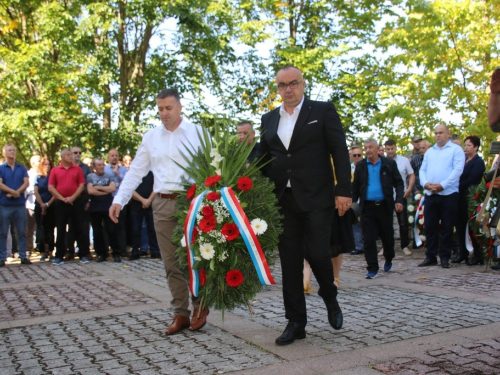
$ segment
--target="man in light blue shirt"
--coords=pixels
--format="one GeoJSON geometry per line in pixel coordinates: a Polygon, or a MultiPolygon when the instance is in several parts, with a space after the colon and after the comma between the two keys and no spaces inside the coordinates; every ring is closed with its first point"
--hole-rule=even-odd
{"type": "Polygon", "coordinates": [[[438,252],[442,268],[448,268],[453,245],[453,229],[457,215],[459,182],[465,163],[465,155],[462,148],[450,141],[450,132],[444,124],[439,124],[434,131],[436,144],[426,152],[419,172],[421,184],[425,190],[424,220],[427,242],[426,258],[418,267],[437,265],[437,258],[439,245],[438,229],[441,222],[441,247],[438,252]]]}

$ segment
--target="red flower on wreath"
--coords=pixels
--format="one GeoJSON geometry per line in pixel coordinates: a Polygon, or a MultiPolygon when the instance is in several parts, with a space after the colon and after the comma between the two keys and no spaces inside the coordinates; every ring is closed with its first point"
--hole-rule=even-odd
{"type": "Polygon", "coordinates": [[[211,176],[207,177],[205,181],[205,185],[206,187],[210,187],[215,185],[220,181],[221,177],[221,176],[216,174],[215,176],[211,176]]]}
{"type": "Polygon", "coordinates": [[[216,229],[216,226],[217,222],[215,216],[210,216],[212,217],[205,217],[200,221],[199,226],[202,231],[206,233],[207,233],[216,229]]]}
{"type": "Polygon", "coordinates": [[[202,215],[205,217],[214,216],[214,210],[212,206],[204,206],[202,209],[202,215]]]}
{"type": "Polygon", "coordinates": [[[480,194],[478,193],[476,193],[474,197],[474,200],[477,200],[479,198],[480,194]]]}
{"type": "Polygon", "coordinates": [[[211,192],[206,195],[207,200],[211,201],[215,201],[219,200],[220,196],[220,193],[216,192],[211,192]]]}
{"type": "Polygon", "coordinates": [[[196,191],[197,187],[196,185],[192,185],[188,190],[186,194],[187,199],[190,200],[195,196],[196,191]]]}
{"type": "Polygon", "coordinates": [[[240,190],[244,191],[248,191],[252,188],[253,184],[251,178],[246,177],[242,177],[238,179],[237,184],[237,188],[240,190]]]}
{"type": "Polygon", "coordinates": [[[237,287],[243,283],[244,279],[243,274],[238,270],[231,270],[227,272],[226,277],[226,283],[231,287],[237,287]]]}
{"type": "Polygon", "coordinates": [[[198,236],[199,232],[197,226],[194,226],[193,229],[192,235],[192,239],[191,244],[194,244],[198,236]]]}
{"type": "Polygon", "coordinates": [[[489,248],[488,247],[487,252],[490,258],[493,258],[493,253],[491,249],[489,248]]]}
{"type": "Polygon", "coordinates": [[[239,236],[239,230],[236,224],[232,223],[227,223],[222,226],[221,232],[222,234],[226,239],[227,241],[231,241],[235,239],[239,236]]]}
{"type": "Polygon", "coordinates": [[[206,282],[206,274],[204,269],[199,269],[198,271],[200,282],[201,285],[204,286],[206,282]]]}
{"type": "Polygon", "coordinates": [[[486,188],[488,188],[489,189],[491,185],[491,182],[489,182],[486,184],[486,188]]]}

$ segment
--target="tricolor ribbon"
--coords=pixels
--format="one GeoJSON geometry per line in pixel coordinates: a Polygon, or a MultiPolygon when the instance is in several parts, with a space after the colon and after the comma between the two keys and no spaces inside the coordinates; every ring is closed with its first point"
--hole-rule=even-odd
{"type": "Polygon", "coordinates": [[[193,231],[196,221],[196,216],[200,208],[202,200],[204,196],[208,191],[204,191],[192,200],[190,206],[186,219],[184,227],[184,232],[186,243],[188,263],[189,277],[190,275],[189,285],[192,295],[196,297],[198,296],[199,280],[199,276],[197,270],[193,268],[195,262],[194,255],[195,257],[193,245],[191,243],[193,231]]]}
{"type": "Polygon", "coordinates": [[[422,195],[422,196],[419,201],[415,212],[414,229],[414,237],[417,247],[421,246],[423,242],[422,241],[418,232],[417,227],[418,219],[419,221],[420,212],[423,211],[424,203],[425,199],[425,195],[422,195]]]}
{"type": "Polygon", "coordinates": [[[224,187],[220,190],[222,198],[226,205],[234,221],[237,226],[249,252],[251,258],[253,262],[258,276],[262,285],[274,285],[275,283],[268,266],[264,253],[245,213],[231,187],[224,187]]]}

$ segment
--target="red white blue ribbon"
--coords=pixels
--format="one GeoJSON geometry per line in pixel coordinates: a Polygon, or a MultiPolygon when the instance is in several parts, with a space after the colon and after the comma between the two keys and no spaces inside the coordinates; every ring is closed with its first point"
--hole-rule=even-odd
{"type": "Polygon", "coordinates": [[[245,213],[231,187],[224,187],[220,190],[222,198],[226,205],[234,221],[237,226],[249,252],[251,258],[254,264],[257,274],[262,285],[274,285],[275,283],[268,266],[264,253],[251,225],[245,213]]]}
{"type": "Polygon", "coordinates": [[[192,295],[196,297],[198,296],[199,282],[199,278],[198,271],[193,268],[195,261],[194,257],[195,257],[193,245],[191,244],[193,231],[196,221],[196,216],[200,208],[202,200],[204,196],[208,191],[204,191],[192,200],[190,206],[186,219],[184,227],[184,232],[186,243],[188,264],[189,276],[190,276],[189,285],[192,295]]]}
{"type": "Polygon", "coordinates": [[[419,201],[415,212],[414,229],[414,239],[417,246],[421,246],[423,242],[422,241],[420,237],[420,235],[417,229],[417,225],[419,218],[420,214],[423,210],[425,198],[425,194],[424,196],[423,194],[419,201]]]}

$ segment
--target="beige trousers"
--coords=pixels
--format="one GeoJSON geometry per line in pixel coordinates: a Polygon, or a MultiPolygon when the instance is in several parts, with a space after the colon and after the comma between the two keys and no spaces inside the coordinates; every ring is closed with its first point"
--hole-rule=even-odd
{"type": "MultiPolygon", "coordinates": [[[[179,266],[178,260],[175,254],[177,248],[180,244],[174,244],[171,239],[174,229],[178,223],[174,215],[176,211],[175,200],[164,199],[156,196],[152,204],[154,219],[155,230],[162,258],[166,271],[166,275],[172,297],[171,304],[176,314],[186,317],[190,317],[189,302],[189,291],[188,282],[179,266]]],[[[199,303],[198,299],[193,297],[192,302],[193,306],[197,307],[199,303]]]]}

